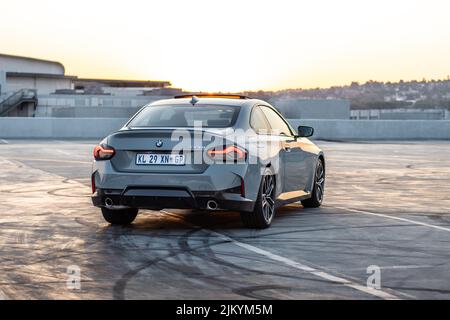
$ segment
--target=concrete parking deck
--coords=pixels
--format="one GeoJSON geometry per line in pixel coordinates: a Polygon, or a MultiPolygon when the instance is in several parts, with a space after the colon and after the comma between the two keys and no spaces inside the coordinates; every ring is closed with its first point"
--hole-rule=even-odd
{"type": "Polygon", "coordinates": [[[450,142],[317,143],[325,150],[327,158],[327,180],[324,206],[318,209],[305,209],[299,204],[290,205],[279,210],[271,228],[264,230],[249,230],[242,227],[238,214],[233,212],[219,212],[212,214],[178,210],[143,211],[132,225],[127,227],[113,227],[104,222],[98,209],[91,205],[89,179],[93,141],[19,140],[0,140],[0,299],[126,299],[132,298],[155,299],[253,299],[450,299],[450,142]],[[381,290],[367,288],[367,268],[374,265],[381,269],[381,290]],[[67,286],[69,266],[80,267],[81,287],[78,291],[67,286]]]}

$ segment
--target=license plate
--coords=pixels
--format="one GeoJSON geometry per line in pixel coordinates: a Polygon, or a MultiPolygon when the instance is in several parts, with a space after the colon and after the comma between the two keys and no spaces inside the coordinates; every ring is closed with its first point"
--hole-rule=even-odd
{"type": "Polygon", "coordinates": [[[145,153],[147,154],[137,154],[136,157],[136,165],[183,165],[185,164],[185,160],[184,155],[166,154],[151,154],[145,153]]]}

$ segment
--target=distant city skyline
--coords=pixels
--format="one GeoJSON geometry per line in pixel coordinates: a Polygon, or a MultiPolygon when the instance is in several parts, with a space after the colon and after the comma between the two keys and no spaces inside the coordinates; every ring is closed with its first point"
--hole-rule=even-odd
{"type": "Polygon", "coordinates": [[[442,0],[409,0],[366,2],[353,0],[331,1],[205,1],[146,1],[130,0],[126,2],[81,0],[76,2],[48,0],[37,1],[7,0],[2,5],[3,14],[0,23],[0,52],[59,61],[65,65],[66,73],[82,77],[163,80],[171,81],[173,86],[189,90],[218,91],[277,90],[291,88],[323,88],[346,85],[354,81],[363,83],[369,80],[391,82],[427,79],[446,79],[450,72],[450,21],[447,16],[450,11],[450,2],[442,0]]]}
{"type": "Polygon", "coordinates": [[[326,90],[336,88],[340,88],[349,87],[353,85],[363,86],[370,83],[394,84],[395,85],[403,83],[408,84],[416,82],[416,83],[420,83],[424,82],[428,83],[435,82],[450,82],[450,75],[446,77],[441,79],[428,79],[424,78],[420,79],[411,79],[407,80],[403,79],[400,79],[396,81],[388,81],[376,80],[370,79],[362,82],[356,81],[351,81],[348,83],[336,85],[332,85],[324,87],[290,87],[273,90],[265,90],[261,89],[251,90],[243,90],[240,92],[254,92],[261,91],[268,92],[272,91],[274,92],[294,90],[303,90],[307,91],[320,90],[326,90]]]}

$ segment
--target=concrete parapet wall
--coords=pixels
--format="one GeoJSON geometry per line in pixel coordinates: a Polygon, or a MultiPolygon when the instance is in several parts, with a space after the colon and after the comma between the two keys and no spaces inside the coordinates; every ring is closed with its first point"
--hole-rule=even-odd
{"type": "Polygon", "coordinates": [[[294,128],[300,125],[312,126],[315,130],[313,139],[336,140],[431,140],[435,139],[442,140],[450,140],[450,121],[442,120],[325,120],[289,119],[289,121],[294,128]]]}
{"type": "MultiPolygon", "coordinates": [[[[322,120],[311,120],[289,119],[290,124],[295,128],[299,125],[311,126],[315,128],[313,139],[336,140],[430,140],[435,139],[450,140],[450,121],[442,120],[322,120]]],[[[0,119],[0,138],[52,138],[56,139],[63,138],[92,138],[99,139],[120,128],[127,122],[128,118],[45,118],[5,117],[0,119]]]]}
{"type": "Polygon", "coordinates": [[[56,139],[63,138],[93,138],[98,139],[103,137],[114,131],[119,129],[125,124],[128,119],[124,118],[28,118],[20,117],[14,118],[8,117],[0,118],[0,138],[52,138],[56,139]]]}

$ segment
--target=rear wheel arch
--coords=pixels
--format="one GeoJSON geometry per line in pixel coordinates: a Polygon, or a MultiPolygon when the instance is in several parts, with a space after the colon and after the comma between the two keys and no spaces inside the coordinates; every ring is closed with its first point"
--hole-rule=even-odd
{"type": "MultiPolygon", "coordinates": [[[[279,180],[281,179],[281,175],[279,173],[275,172],[274,168],[270,163],[270,167],[268,164],[265,168],[262,168],[263,171],[259,180],[259,187],[261,184],[263,179],[267,172],[270,172],[274,179],[275,197],[277,198],[279,194],[283,193],[282,192],[281,188],[280,190],[277,189],[278,187],[284,185],[279,180]]],[[[259,188],[258,191],[259,193],[259,188]]]]}
{"type": "Polygon", "coordinates": [[[246,227],[253,228],[261,229],[269,227],[272,221],[275,214],[276,190],[277,183],[276,176],[270,168],[264,168],[261,177],[259,186],[258,195],[253,212],[241,212],[241,217],[242,221],[246,227]],[[272,208],[272,212],[269,219],[265,216],[267,209],[267,200],[271,200],[270,201],[272,208]],[[272,190],[269,197],[264,196],[264,188],[272,184],[272,187],[267,189],[272,190]],[[266,181],[271,182],[266,185],[266,181]]]}

